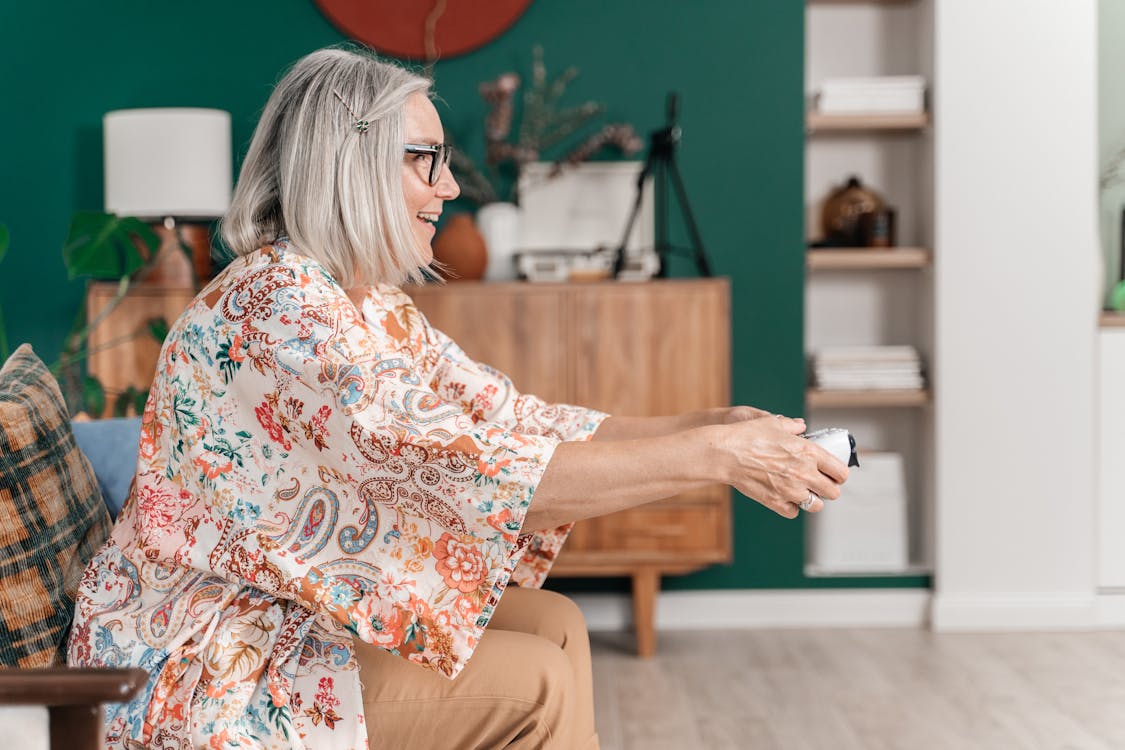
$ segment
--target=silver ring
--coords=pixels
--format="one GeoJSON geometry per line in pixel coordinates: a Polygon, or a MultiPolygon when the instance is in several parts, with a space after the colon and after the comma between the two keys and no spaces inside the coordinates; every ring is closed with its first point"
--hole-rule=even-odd
{"type": "Polygon", "coordinates": [[[808,498],[799,505],[800,509],[807,512],[819,498],[813,491],[809,490],[808,494],[808,498]]]}

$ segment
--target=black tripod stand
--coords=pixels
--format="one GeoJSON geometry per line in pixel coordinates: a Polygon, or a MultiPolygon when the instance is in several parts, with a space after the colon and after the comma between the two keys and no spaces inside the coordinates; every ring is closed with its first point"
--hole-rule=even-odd
{"type": "Polygon", "coordinates": [[[674,249],[668,241],[668,179],[671,179],[691,242],[690,251],[700,275],[707,277],[712,275],[699,233],[675,159],[676,147],[680,141],[681,129],[676,123],[678,112],[678,98],[676,92],[670,92],[667,97],[666,110],[667,118],[665,127],[650,133],[648,150],[644,164],[637,180],[636,197],[619,246],[616,252],[614,271],[616,277],[626,266],[626,245],[641,208],[646,180],[652,175],[654,186],[654,197],[655,251],[660,263],[657,276],[667,276],[667,257],[674,249]]]}

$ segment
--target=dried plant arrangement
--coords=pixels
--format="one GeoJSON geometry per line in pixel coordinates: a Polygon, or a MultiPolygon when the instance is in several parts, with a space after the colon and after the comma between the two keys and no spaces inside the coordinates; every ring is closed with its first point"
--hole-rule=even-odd
{"type": "Polygon", "coordinates": [[[480,83],[479,92],[489,108],[485,120],[485,163],[483,169],[460,150],[454,151],[453,168],[465,198],[478,205],[501,200],[497,185],[510,177],[512,186],[505,198],[516,202],[519,172],[525,164],[543,159],[543,155],[576,138],[581,138],[554,162],[553,176],[569,165],[587,161],[605,148],[613,148],[626,155],[636,153],[645,143],[628,123],[605,124],[592,132],[588,132],[594,120],[605,112],[605,105],[591,101],[574,106],[562,106],[562,100],[569,85],[578,75],[578,68],[571,67],[552,79],[548,74],[541,45],[533,49],[531,84],[523,91],[521,119],[515,141],[511,140],[516,114],[516,99],[522,84],[520,75],[508,71],[495,79],[480,83]]]}

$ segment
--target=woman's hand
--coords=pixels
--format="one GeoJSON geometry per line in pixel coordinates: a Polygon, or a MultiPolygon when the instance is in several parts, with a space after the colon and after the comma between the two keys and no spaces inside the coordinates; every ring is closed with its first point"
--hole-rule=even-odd
{"type": "MultiPolygon", "coordinates": [[[[767,411],[750,406],[742,405],[726,407],[721,410],[720,417],[715,423],[720,424],[733,424],[738,422],[747,421],[768,417],[777,417],[781,418],[781,415],[777,415],[767,411]]],[[[803,423],[803,419],[796,418],[796,421],[803,423]]]]}
{"type": "MultiPolygon", "coordinates": [[[[727,460],[727,483],[747,496],[786,518],[796,518],[800,504],[809,500],[811,491],[821,498],[832,500],[840,496],[840,486],[848,477],[848,467],[819,446],[799,436],[806,430],[805,421],[779,416],[773,419],[752,417],[728,424],[720,448],[727,460]]],[[[817,498],[809,508],[810,513],[823,509],[823,502],[817,498]]]]}
{"type": "MultiPolygon", "coordinates": [[[[806,430],[805,421],[772,414],[748,407],[693,412],[691,417],[607,418],[590,442],[564,442],[557,446],[540,481],[525,519],[524,528],[551,528],[572,521],[609,514],[718,482],[728,484],[788,519],[798,516],[798,505],[809,500],[810,492],[835,500],[848,473],[847,467],[823,448],[798,436],[806,430]],[[705,424],[672,431],[680,423],[700,419],[705,424]]],[[[815,512],[824,506],[818,499],[809,508],[815,512]]]]}

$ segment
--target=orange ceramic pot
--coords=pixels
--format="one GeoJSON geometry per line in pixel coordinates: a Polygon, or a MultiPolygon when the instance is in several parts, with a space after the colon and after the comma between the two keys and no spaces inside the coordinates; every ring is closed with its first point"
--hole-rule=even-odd
{"type": "Polygon", "coordinates": [[[449,218],[432,243],[434,259],[438,264],[443,277],[451,281],[466,280],[480,280],[484,275],[488,257],[486,245],[470,214],[458,214],[449,218]]]}

